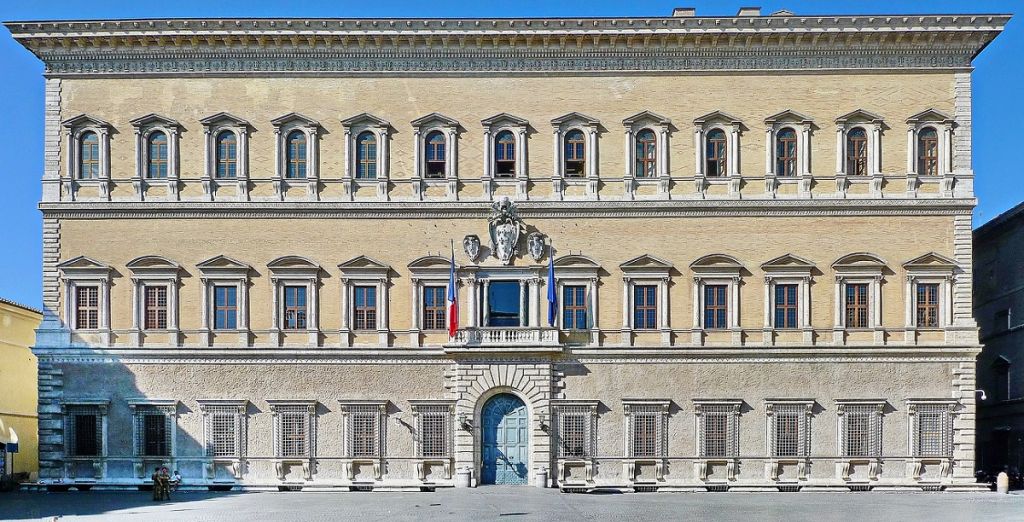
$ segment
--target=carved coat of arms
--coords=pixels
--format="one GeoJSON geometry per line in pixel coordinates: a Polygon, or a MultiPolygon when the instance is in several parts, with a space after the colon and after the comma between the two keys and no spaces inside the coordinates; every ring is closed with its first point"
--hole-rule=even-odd
{"type": "Polygon", "coordinates": [[[489,220],[489,228],[491,243],[491,248],[497,258],[505,265],[509,265],[518,252],[518,245],[523,228],[523,224],[518,214],[515,204],[510,201],[508,197],[504,197],[492,204],[492,211],[489,220]]]}

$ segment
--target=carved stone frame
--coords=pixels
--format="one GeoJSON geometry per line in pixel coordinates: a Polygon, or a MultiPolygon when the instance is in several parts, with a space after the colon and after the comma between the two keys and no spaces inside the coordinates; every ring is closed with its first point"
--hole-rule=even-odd
{"type": "Polygon", "coordinates": [[[140,201],[145,200],[147,189],[152,186],[166,185],[167,190],[166,199],[170,201],[176,201],[180,199],[179,137],[182,127],[177,121],[154,113],[135,119],[130,122],[134,126],[136,147],[136,174],[132,181],[137,196],[140,201]],[[147,177],[149,170],[149,137],[156,132],[161,132],[167,137],[167,179],[151,178],[147,177]]]}
{"type": "Polygon", "coordinates": [[[306,190],[306,200],[315,201],[319,199],[319,137],[321,126],[317,121],[296,112],[292,112],[270,121],[274,128],[275,142],[275,173],[272,181],[274,192],[274,196],[278,201],[283,201],[289,188],[293,186],[303,186],[306,190]],[[299,131],[304,135],[306,142],[306,178],[287,178],[287,167],[288,136],[294,131],[299,131]]]}

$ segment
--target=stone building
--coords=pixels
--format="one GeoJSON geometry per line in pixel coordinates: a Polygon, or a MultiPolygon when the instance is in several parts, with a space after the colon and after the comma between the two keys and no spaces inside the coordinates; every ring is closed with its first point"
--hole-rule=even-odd
{"type": "Polygon", "coordinates": [[[979,275],[975,281],[975,316],[979,324],[981,341],[985,346],[978,360],[978,386],[987,393],[979,411],[978,433],[979,453],[979,468],[990,473],[997,473],[1005,469],[1018,475],[1024,468],[1024,374],[1021,357],[1024,352],[1024,321],[1019,317],[1024,308],[1024,202],[993,219],[974,232],[974,257],[979,275]]]}
{"type": "Polygon", "coordinates": [[[156,464],[179,469],[189,484],[257,488],[415,488],[530,482],[547,473],[547,485],[576,490],[973,489],[977,330],[972,314],[971,60],[1003,29],[1008,15],[804,16],[744,9],[736,17],[701,17],[681,8],[668,17],[532,19],[210,19],[13,22],[6,27],[46,64],[44,212],[44,323],[39,330],[41,473],[44,481],[129,486],[143,484],[156,464]],[[458,332],[448,336],[450,292],[458,304],[458,332]]]}

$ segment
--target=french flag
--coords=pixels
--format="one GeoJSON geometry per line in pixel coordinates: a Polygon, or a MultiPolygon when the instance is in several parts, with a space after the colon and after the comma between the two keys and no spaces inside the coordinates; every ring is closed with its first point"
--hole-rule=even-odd
{"type": "Polygon", "coordinates": [[[448,288],[448,293],[447,298],[449,303],[448,318],[448,328],[449,336],[454,338],[458,330],[458,295],[456,283],[454,255],[454,247],[452,244],[452,249],[450,269],[450,278],[448,288]]]}

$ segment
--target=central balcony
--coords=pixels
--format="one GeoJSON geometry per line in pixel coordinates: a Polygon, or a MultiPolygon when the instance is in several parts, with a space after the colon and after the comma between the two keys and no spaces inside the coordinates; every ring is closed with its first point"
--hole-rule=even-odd
{"type": "Polygon", "coordinates": [[[562,345],[559,341],[559,332],[556,328],[533,327],[470,327],[458,331],[455,337],[450,339],[448,343],[444,345],[445,351],[449,353],[473,353],[492,352],[496,353],[535,352],[550,352],[554,353],[562,351],[562,345]]]}

